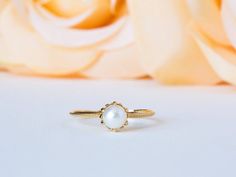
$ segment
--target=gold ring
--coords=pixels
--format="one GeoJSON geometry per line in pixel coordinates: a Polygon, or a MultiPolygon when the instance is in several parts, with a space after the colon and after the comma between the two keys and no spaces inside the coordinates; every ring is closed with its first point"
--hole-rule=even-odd
{"type": "Polygon", "coordinates": [[[114,131],[118,131],[128,125],[128,118],[141,118],[153,116],[155,113],[154,111],[147,109],[138,109],[130,110],[126,108],[121,104],[116,102],[112,102],[111,104],[106,104],[105,107],[102,108],[98,111],[78,110],[69,113],[72,115],[77,115],[83,118],[94,118],[96,117],[101,119],[101,123],[105,125],[109,130],[114,131]]]}

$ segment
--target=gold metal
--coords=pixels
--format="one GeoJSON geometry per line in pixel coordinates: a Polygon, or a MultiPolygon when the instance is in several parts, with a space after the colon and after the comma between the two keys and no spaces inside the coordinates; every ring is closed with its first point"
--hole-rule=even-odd
{"type": "MultiPolygon", "coordinates": [[[[127,115],[128,113],[128,118],[143,118],[151,116],[152,116],[156,113],[154,111],[146,109],[136,109],[134,110],[128,110],[127,115]]],[[[79,116],[83,118],[98,118],[102,113],[101,109],[100,111],[78,110],[76,111],[70,112],[71,115],[79,116]]]]}
{"type": "Polygon", "coordinates": [[[99,117],[101,113],[101,111],[94,111],[82,110],[78,110],[76,111],[70,112],[71,115],[79,116],[83,118],[92,118],[99,117]]]}
{"type": "MultiPolygon", "coordinates": [[[[126,108],[121,104],[114,101],[110,104],[106,104],[105,107],[104,107],[97,111],[85,110],[77,110],[69,113],[74,116],[78,116],[82,118],[100,118],[101,120],[102,125],[103,123],[103,113],[106,109],[107,108],[112,105],[117,105],[123,108],[125,111],[127,115],[127,119],[130,118],[143,118],[152,116],[156,113],[154,111],[147,109],[139,109],[129,110],[126,108]]],[[[128,119],[123,126],[117,129],[111,129],[108,127],[111,131],[117,131],[124,127],[128,125],[128,119]]]]}

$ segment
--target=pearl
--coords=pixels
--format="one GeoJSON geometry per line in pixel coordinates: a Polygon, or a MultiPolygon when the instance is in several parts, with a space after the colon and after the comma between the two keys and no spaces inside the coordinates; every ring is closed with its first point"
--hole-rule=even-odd
{"type": "Polygon", "coordinates": [[[108,128],[113,129],[118,129],[125,125],[127,118],[127,114],[124,108],[118,105],[110,105],[104,110],[102,118],[103,120],[103,122],[108,128]]]}

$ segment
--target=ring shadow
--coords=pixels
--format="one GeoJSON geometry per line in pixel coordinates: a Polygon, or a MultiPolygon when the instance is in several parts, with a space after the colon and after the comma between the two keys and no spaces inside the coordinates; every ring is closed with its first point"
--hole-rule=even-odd
{"type": "Polygon", "coordinates": [[[151,118],[135,119],[129,119],[129,123],[128,127],[127,127],[123,130],[121,131],[138,131],[144,129],[148,129],[156,127],[162,125],[164,123],[163,119],[158,118],[154,117],[149,117],[151,118]]]}
{"type": "MultiPolygon", "coordinates": [[[[132,119],[128,119],[128,126],[121,130],[121,132],[136,131],[144,129],[148,129],[156,127],[162,125],[164,123],[163,119],[162,119],[155,117],[152,117],[148,118],[142,118],[132,119]]],[[[77,121],[84,125],[89,126],[97,127],[100,123],[100,119],[95,119],[91,118],[89,119],[77,119],[77,121]]]]}

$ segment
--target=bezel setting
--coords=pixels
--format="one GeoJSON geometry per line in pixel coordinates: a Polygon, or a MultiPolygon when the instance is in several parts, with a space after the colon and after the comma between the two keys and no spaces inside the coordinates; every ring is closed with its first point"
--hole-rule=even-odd
{"type": "Polygon", "coordinates": [[[112,131],[116,132],[124,128],[128,125],[128,109],[121,104],[114,101],[115,102],[109,103],[111,104],[106,104],[105,107],[101,108],[101,113],[99,117],[101,120],[101,124],[102,124],[107,128],[112,131]],[[110,107],[112,106],[116,106],[122,108],[126,114],[124,124],[117,128],[112,128],[107,125],[106,124],[104,120],[104,114],[107,110],[110,107]]]}

